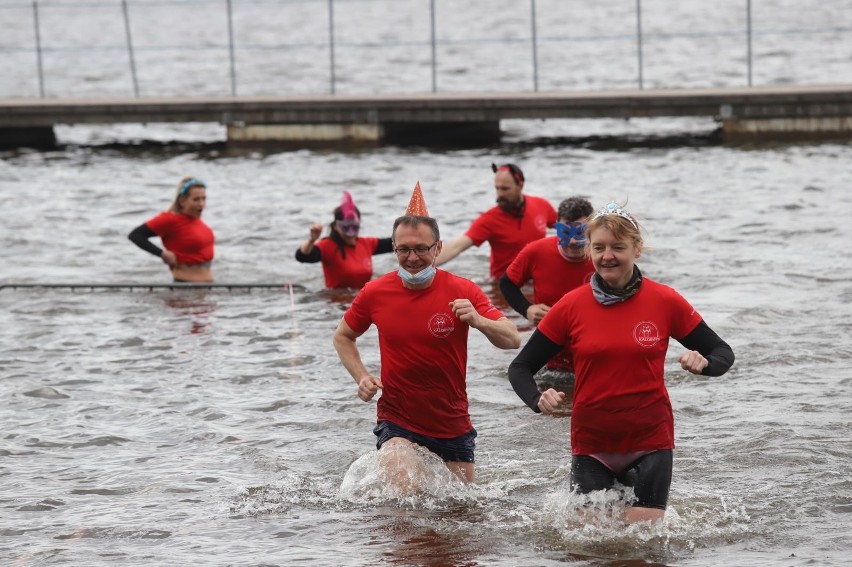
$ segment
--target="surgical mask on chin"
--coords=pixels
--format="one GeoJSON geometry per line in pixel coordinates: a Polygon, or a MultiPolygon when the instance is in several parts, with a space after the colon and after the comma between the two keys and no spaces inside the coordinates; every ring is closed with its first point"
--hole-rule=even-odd
{"type": "Polygon", "coordinates": [[[406,270],[401,265],[398,271],[399,277],[405,282],[414,285],[419,285],[427,282],[435,275],[436,269],[434,265],[430,265],[415,274],[412,274],[406,270]]]}

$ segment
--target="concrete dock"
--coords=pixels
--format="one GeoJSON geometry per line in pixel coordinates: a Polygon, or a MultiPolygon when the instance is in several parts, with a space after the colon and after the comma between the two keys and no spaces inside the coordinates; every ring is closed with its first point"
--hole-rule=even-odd
{"type": "Polygon", "coordinates": [[[223,97],[104,99],[0,99],[0,146],[28,145],[29,140],[49,140],[54,124],[160,123],[165,122],[215,122],[228,126],[228,143],[241,144],[279,143],[288,145],[492,143],[500,138],[500,121],[506,119],[601,118],[704,116],[720,121],[726,139],[733,141],[768,138],[850,137],[852,133],[852,84],[832,85],[694,89],[640,90],[583,92],[477,93],[450,93],[403,95],[325,95],[294,97],[223,97]]]}

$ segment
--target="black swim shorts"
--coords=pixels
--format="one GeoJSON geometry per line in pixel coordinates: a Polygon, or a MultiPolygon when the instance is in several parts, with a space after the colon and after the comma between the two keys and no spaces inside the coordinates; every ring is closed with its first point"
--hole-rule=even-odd
{"type": "Polygon", "coordinates": [[[440,457],[446,462],[463,462],[474,463],[475,440],[477,433],[475,428],[460,436],[452,438],[438,438],[427,436],[412,432],[401,426],[388,421],[382,421],[377,424],[373,431],[378,438],[376,446],[378,450],[385,442],[395,437],[401,437],[426,448],[440,457]]]}
{"type": "Polygon", "coordinates": [[[612,488],[616,480],[623,485],[633,487],[637,501],[631,505],[638,507],[653,508],[665,510],[667,503],[671,483],[673,462],[673,451],[669,449],[655,451],[641,456],[617,475],[592,456],[586,455],[576,455],[572,457],[571,474],[571,487],[581,494],[612,488]]]}

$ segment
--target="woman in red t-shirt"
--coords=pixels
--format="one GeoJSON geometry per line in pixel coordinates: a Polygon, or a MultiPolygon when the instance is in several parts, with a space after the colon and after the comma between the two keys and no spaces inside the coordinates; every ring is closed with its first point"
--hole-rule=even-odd
{"type": "Polygon", "coordinates": [[[359,289],[372,278],[373,272],[372,255],[389,253],[393,251],[391,238],[359,237],[361,216],[348,191],[344,191],[342,204],[333,210],[334,220],[329,226],[329,236],[319,241],[323,226],[318,223],[311,226],[309,237],[297,248],[295,256],[296,260],[302,263],[314,263],[321,262],[327,288],[350,288],[359,289]]]}
{"type": "Polygon", "coordinates": [[[664,515],[671,483],[674,431],[672,408],[664,381],[664,365],[670,337],[689,349],[677,358],[683,369],[694,374],[719,377],[735,362],[732,350],[703,320],[691,305],[673,289],[643,276],[635,264],[644,245],[637,222],[615,203],[610,203],[587,223],[588,251],[595,269],[590,283],[568,292],[544,316],[529,341],[509,367],[509,379],[518,396],[534,411],[552,415],[566,400],[565,394],[552,388],[540,393],[532,377],[551,357],[567,346],[573,353],[575,380],[571,417],[571,486],[580,494],[613,488],[615,481],[633,488],[636,499],[625,511],[626,521],[660,521],[664,515]]]}
{"type": "Polygon", "coordinates": [[[171,271],[175,282],[213,282],[211,266],[214,255],[214,246],[215,238],[211,228],[200,219],[206,204],[206,182],[193,177],[186,177],[180,181],[175,198],[170,209],[155,216],[133,230],[129,235],[129,239],[142,249],[162,259],[171,271]],[[150,242],[150,238],[155,236],[161,237],[164,250],[150,242]]]}

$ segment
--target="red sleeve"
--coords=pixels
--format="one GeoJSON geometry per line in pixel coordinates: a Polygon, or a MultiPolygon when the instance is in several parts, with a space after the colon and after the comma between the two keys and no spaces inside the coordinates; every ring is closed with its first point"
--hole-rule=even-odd
{"type": "Polygon", "coordinates": [[[468,297],[471,302],[479,314],[487,318],[496,321],[506,316],[493,305],[481,288],[472,282],[468,281],[469,288],[468,297]]]}
{"type": "Polygon", "coordinates": [[[684,337],[693,331],[698,325],[702,319],[700,315],[686,299],[673,289],[666,287],[670,297],[666,304],[673,305],[672,317],[671,336],[676,337],[684,337]]]}
{"type": "Polygon", "coordinates": [[[488,213],[486,212],[477,217],[471,225],[465,235],[472,239],[474,245],[478,247],[490,237],[492,233],[492,231],[488,224],[488,213]]]}
{"type": "Polygon", "coordinates": [[[538,325],[537,330],[541,332],[544,336],[552,342],[561,346],[568,345],[568,339],[566,327],[567,315],[567,304],[565,300],[566,295],[554,305],[545,315],[538,325]]]}
{"type": "Polygon", "coordinates": [[[371,255],[375,255],[379,240],[377,237],[359,237],[359,241],[360,240],[364,241],[367,248],[370,252],[371,255]]]}
{"type": "Polygon", "coordinates": [[[327,258],[334,254],[337,249],[337,244],[330,237],[325,237],[315,242],[314,246],[319,249],[323,257],[327,258]]]}
{"type": "Polygon", "coordinates": [[[344,314],[344,320],[351,329],[357,333],[364,333],[370,326],[373,322],[370,315],[369,302],[367,286],[365,286],[356,296],[351,306],[344,314]]]}
{"type": "Polygon", "coordinates": [[[173,228],[176,217],[171,211],[165,211],[148,220],[145,224],[156,234],[161,237],[168,233],[173,228]]]}
{"type": "Polygon", "coordinates": [[[519,288],[532,278],[530,263],[529,262],[531,254],[529,249],[533,243],[528,243],[521,251],[510,264],[505,273],[509,280],[519,288]]]}

